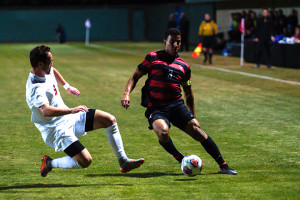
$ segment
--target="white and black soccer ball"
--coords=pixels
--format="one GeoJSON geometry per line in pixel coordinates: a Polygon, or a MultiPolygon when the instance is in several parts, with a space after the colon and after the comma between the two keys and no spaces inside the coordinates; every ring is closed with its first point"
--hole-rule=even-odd
{"type": "Polygon", "coordinates": [[[186,155],[182,160],[181,165],[181,169],[184,174],[188,176],[194,176],[200,174],[203,166],[202,160],[196,155],[186,155]]]}

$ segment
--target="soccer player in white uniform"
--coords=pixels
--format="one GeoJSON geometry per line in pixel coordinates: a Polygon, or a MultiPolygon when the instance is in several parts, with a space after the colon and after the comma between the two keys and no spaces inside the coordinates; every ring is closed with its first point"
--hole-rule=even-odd
{"type": "Polygon", "coordinates": [[[61,84],[69,94],[73,94],[77,97],[80,93],[77,89],[69,85],[62,76],[52,65],[53,57],[49,47],[42,45],[32,49],[30,53],[30,60],[32,68],[27,81],[26,88],[26,100],[28,105],[32,112],[31,120],[39,130],[45,143],[57,151],[63,151],[68,155],[61,158],[52,159],[47,155],[42,158],[42,164],[40,172],[44,178],[54,168],[65,168],[69,169],[76,168],[86,168],[91,164],[92,158],[89,152],[79,141],[78,137],[85,135],[86,132],[105,127],[108,140],[119,162],[121,172],[126,173],[133,169],[138,167],[144,163],[144,159],[131,159],[127,158],[123,145],[121,136],[114,116],[101,110],[89,109],[84,105],[82,105],[72,108],[67,107],[61,98],[57,83],[61,84]]]}

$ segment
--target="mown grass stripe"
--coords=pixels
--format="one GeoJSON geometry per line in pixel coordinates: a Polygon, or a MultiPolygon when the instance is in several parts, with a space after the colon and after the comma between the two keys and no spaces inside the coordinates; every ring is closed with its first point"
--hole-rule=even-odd
{"type": "MultiPolygon", "coordinates": [[[[244,72],[237,71],[233,70],[226,69],[212,66],[208,66],[202,65],[195,63],[190,62],[190,64],[191,64],[195,66],[207,69],[215,70],[225,72],[237,74],[245,76],[253,77],[263,79],[280,82],[293,85],[300,85],[300,82],[285,80],[261,75],[244,72]]],[[[124,50],[110,47],[105,46],[101,45],[90,44],[89,46],[100,49],[104,49],[109,50],[114,52],[123,53],[127,54],[132,55],[143,57],[146,55],[142,54],[144,55],[138,53],[124,50]]]]}

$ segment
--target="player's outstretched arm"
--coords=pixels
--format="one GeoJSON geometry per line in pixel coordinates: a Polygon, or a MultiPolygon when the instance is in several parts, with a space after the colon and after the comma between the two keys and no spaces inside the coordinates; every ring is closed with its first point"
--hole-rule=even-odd
{"type": "Polygon", "coordinates": [[[136,84],[138,81],[144,74],[138,70],[136,70],[130,78],[126,86],[125,91],[121,100],[121,106],[125,108],[125,110],[126,108],[127,110],[130,105],[130,98],[129,96],[131,92],[135,88],[136,84]]]}
{"type": "Polygon", "coordinates": [[[187,108],[191,111],[194,116],[196,117],[195,114],[195,110],[194,97],[191,85],[187,85],[189,86],[183,86],[184,93],[185,95],[185,99],[187,108]]]}
{"type": "Polygon", "coordinates": [[[80,91],[74,87],[70,86],[64,79],[62,75],[61,75],[57,69],[53,68],[54,74],[57,81],[57,82],[63,86],[69,94],[72,94],[77,97],[80,95],[80,91]]]}
{"type": "Polygon", "coordinates": [[[88,112],[88,108],[84,105],[81,105],[74,108],[59,108],[53,107],[48,104],[45,104],[41,106],[40,105],[39,109],[43,115],[43,116],[47,117],[51,117],[60,116],[64,115],[77,113],[82,111],[83,112],[88,112]]]}

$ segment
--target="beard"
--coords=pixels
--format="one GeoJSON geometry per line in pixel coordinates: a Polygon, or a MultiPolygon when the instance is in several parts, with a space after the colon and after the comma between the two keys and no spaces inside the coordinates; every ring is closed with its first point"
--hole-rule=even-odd
{"type": "Polygon", "coordinates": [[[49,75],[52,67],[51,65],[50,67],[48,67],[45,69],[44,70],[45,74],[48,75],[49,75]]]}
{"type": "Polygon", "coordinates": [[[174,56],[178,56],[177,55],[179,51],[179,48],[175,48],[173,49],[172,50],[172,51],[174,55],[174,56]]]}

